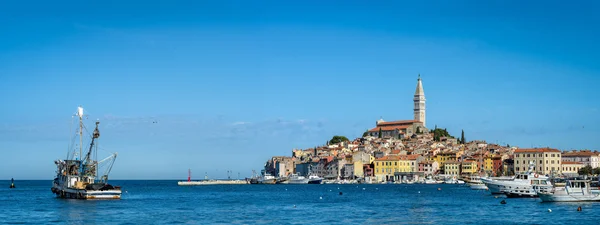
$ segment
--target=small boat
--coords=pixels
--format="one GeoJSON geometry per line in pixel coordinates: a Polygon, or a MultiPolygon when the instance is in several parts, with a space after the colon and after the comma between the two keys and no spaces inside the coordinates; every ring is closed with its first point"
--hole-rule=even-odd
{"type": "Polygon", "coordinates": [[[321,184],[323,180],[324,179],[316,175],[310,175],[308,178],[308,184],[321,184]]]}
{"type": "Polygon", "coordinates": [[[288,183],[291,184],[308,184],[309,182],[309,178],[307,178],[298,174],[292,174],[288,179],[288,183]]]}
{"type": "Polygon", "coordinates": [[[78,107],[76,115],[79,120],[77,134],[79,137],[79,142],[77,146],[73,145],[69,146],[69,151],[65,160],[58,160],[54,161],[57,167],[56,173],[51,190],[58,198],[85,199],[121,199],[121,188],[118,186],[114,186],[107,183],[109,174],[116,158],[117,152],[100,161],[96,157],[98,153],[98,146],[95,141],[101,136],[98,127],[100,123],[98,120],[95,124],[95,128],[92,133],[89,148],[84,152],[83,146],[84,130],[88,130],[84,125],[84,111],[82,107],[78,107]],[[100,172],[104,172],[100,177],[100,172]]]}
{"type": "Polygon", "coordinates": [[[592,187],[592,181],[586,179],[582,180],[567,180],[565,186],[555,186],[549,191],[540,191],[536,193],[543,202],[579,202],[596,201],[600,201],[600,192],[592,190],[592,188],[598,189],[598,187],[592,187]]]}
{"type": "Polygon", "coordinates": [[[11,183],[10,188],[16,188],[16,186],[14,184],[14,178],[11,178],[11,183]]]}
{"type": "Polygon", "coordinates": [[[261,184],[276,184],[277,180],[277,178],[276,177],[269,174],[264,174],[263,176],[258,178],[258,183],[261,184]]]}

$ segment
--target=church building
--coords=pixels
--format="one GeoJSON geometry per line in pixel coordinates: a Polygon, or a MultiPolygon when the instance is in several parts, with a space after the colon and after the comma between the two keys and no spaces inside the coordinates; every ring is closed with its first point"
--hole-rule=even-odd
{"type": "Polygon", "coordinates": [[[424,132],[428,131],[426,127],[426,118],[425,97],[421,79],[419,74],[416,90],[413,98],[414,106],[414,120],[409,120],[391,121],[387,122],[382,119],[376,121],[376,127],[369,130],[368,132],[370,136],[378,137],[381,131],[381,137],[385,137],[402,138],[410,137],[419,131],[424,132]]]}

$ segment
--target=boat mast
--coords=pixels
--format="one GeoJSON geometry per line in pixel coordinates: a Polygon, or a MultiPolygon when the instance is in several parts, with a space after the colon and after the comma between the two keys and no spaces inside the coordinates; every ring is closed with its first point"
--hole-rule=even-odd
{"type": "MultiPolygon", "coordinates": [[[[80,164],[80,169],[81,167],[81,163],[83,159],[82,158],[82,143],[83,127],[83,123],[82,119],[83,115],[83,109],[80,105],[78,108],[79,123],[80,129],[79,128],[80,144],[80,152],[79,156],[80,164]]],[[[82,173],[81,175],[83,175],[82,173]]]]}

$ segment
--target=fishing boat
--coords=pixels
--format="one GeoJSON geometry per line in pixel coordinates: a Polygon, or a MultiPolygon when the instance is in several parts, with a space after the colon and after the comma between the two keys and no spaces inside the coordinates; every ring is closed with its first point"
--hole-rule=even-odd
{"type": "MultiPolygon", "coordinates": [[[[98,128],[100,121],[95,122],[95,128],[92,134],[86,133],[85,135],[90,137],[90,143],[84,155],[83,143],[84,139],[84,131],[88,132],[84,124],[84,109],[80,106],[74,116],[78,118],[78,125],[76,134],[79,138],[78,145],[70,144],[66,160],[54,160],[57,167],[56,174],[51,190],[58,198],[83,199],[121,199],[121,188],[118,186],[114,186],[107,183],[109,175],[118,153],[113,153],[109,156],[99,161],[97,160],[98,150],[97,139],[101,136],[98,128]],[[102,175],[98,177],[100,171],[104,171],[102,175]]],[[[75,143],[77,137],[73,137],[71,143],[75,143]]]]}

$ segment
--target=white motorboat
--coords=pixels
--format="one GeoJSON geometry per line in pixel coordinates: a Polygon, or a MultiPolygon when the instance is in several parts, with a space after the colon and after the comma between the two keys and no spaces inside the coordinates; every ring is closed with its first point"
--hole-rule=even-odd
{"type": "Polygon", "coordinates": [[[600,192],[593,191],[593,188],[599,189],[596,187],[591,187],[591,181],[586,179],[587,180],[567,180],[565,186],[554,186],[551,190],[547,191],[540,191],[536,193],[543,202],[575,202],[596,201],[600,201],[600,192]]]}
{"type": "Polygon", "coordinates": [[[309,176],[308,180],[309,178],[308,184],[321,184],[323,180],[323,178],[316,175],[309,175],[309,176]]]}
{"type": "Polygon", "coordinates": [[[481,178],[482,182],[487,186],[492,194],[505,194],[509,197],[537,197],[536,191],[532,185],[538,185],[538,189],[549,189],[551,186],[549,182],[549,178],[546,176],[537,174],[533,172],[535,164],[531,161],[530,166],[528,171],[522,174],[518,174],[511,178],[496,179],[490,178],[481,178]]]}
{"type": "Polygon", "coordinates": [[[288,184],[308,184],[309,180],[309,178],[307,178],[298,174],[293,174],[289,177],[288,182],[288,184]]]}
{"type": "Polygon", "coordinates": [[[121,188],[118,186],[113,186],[107,183],[108,177],[118,153],[115,153],[102,160],[97,160],[98,148],[96,141],[101,135],[98,128],[99,120],[95,124],[95,128],[90,136],[91,138],[89,146],[84,152],[83,146],[84,130],[87,130],[84,124],[84,111],[82,107],[78,107],[77,113],[75,115],[78,120],[78,129],[76,133],[79,138],[79,142],[76,146],[72,144],[69,147],[69,151],[65,160],[56,160],[55,163],[57,167],[56,174],[51,190],[58,198],[85,199],[121,199],[121,188]],[[104,175],[98,175],[102,171],[104,175]]]}

